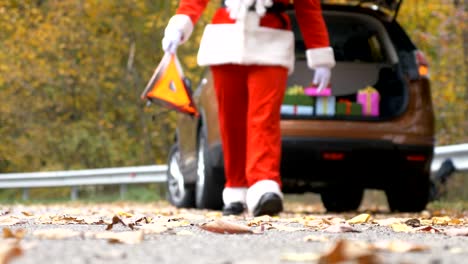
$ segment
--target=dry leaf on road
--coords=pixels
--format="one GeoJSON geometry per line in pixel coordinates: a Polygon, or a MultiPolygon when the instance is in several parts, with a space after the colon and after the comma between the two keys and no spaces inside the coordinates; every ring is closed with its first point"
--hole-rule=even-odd
{"type": "Polygon", "coordinates": [[[411,227],[403,223],[395,223],[391,225],[391,228],[396,232],[403,232],[407,233],[410,232],[414,232],[414,229],[411,227]]]}
{"type": "Polygon", "coordinates": [[[281,256],[281,260],[283,261],[296,262],[310,262],[315,261],[320,258],[320,255],[319,255],[315,253],[286,253],[281,256]]]}
{"type": "Polygon", "coordinates": [[[417,232],[423,232],[435,233],[439,233],[443,232],[431,226],[422,226],[420,227],[414,228],[413,230],[417,232]]]}
{"type": "Polygon", "coordinates": [[[201,228],[207,231],[224,234],[251,234],[254,232],[247,226],[243,225],[226,221],[218,219],[214,221],[206,223],[200,225],[200,229],[201,228]]]}
{"type": "Polygon", "coordinates": [[[366,223],[372,220],[370,214],[361,214],[357,216],[356,216],[351,219],[347,220],[347,223],[352,224],[359,224],[366,223]]]}
{"type": "Polygon", "coordinates": [[[356,241],[339,240],[333,247],[329,252],[320,257],[318,263],[323,264],[348,263],[369,264],[373,264],[382,263],[378,257],[366,243],[354,242],[356,241]]]}
{"type": "Polygon", "coordinates": [[[5,226],[9,226],[19,224],[24,222],[23,220],[13,216],[3,216],[1,217],[0,218],[0,225],[5,226]]]}
{"type": "Polygon", "coordinates": [[[323,230],[325,232],[336,233],[355,232],[360,232],[360,231],[355,229],[350,225],[346,223],[343,223],[339,224],[335,224],[328,227],[323,230]]]}
{"type": "Polygon", "coordinates": [[[26,232],[26,230],[22,229],[12,230],[8,228],[3,228],[3,238],[10,238],[21,239],[25,236],[26,232]]]}
{"type": "Polygon", "coordinates": [[[23,252],[18,243],[16,240],[5,240],[0,243],[0,264],[6,264],[10,262],[14,257],[16,257],[20,256],[23,252]]]}
{"type": "Polygon", "coordinates": [[[429,247],[424,245],[413,244],[408,242],[402,241],[379,241],[381,242],[374,243],[372,247],[379,250],[384,250],[397,253],[413,252],[417,252],[429,250],[429,247]]]}

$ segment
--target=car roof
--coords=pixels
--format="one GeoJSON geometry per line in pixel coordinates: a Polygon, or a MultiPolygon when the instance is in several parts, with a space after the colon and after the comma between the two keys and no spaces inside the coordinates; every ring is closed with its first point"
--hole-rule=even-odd
{"type": "MultiPolygon", "coordinates": [[[[379,15],[383,15],[388,20],[394,20],[397,15],[403,0],[321,0],[322,6],[326,9],[337,9],[345,10],[348,8],[358,9],[362,10],[366,10],[371,13],[379,13],[379,15]]],[[[289,8],[291,9],[294,7],[290,3],[289,8]]]]}

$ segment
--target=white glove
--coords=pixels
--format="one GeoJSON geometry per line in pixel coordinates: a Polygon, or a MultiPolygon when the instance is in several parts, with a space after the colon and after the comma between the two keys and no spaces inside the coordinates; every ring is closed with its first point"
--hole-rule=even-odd
{"type": "Polygon", "coordinates": [[[318,87],[318,92],[322,91],[322,90],[328,86],[330,81],[331,75],[331,69],[328,67],[321,66],[317,67],[313,70],[315,71],[312,83],[318,87]]]}
{"type": "Polygon", "coordinates": [[[162,48],[164,52],[168,52],[172,54],[174,54],[182,40],[182,33],[180,30],[168,28],[165,31],[165,32],[164,36],[162,40],[162,48]]]}

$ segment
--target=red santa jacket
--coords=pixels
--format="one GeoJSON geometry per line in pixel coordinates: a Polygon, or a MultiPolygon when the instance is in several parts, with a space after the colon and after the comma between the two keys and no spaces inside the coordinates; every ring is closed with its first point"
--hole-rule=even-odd
{"type": "MultiPolygon", "coordinates": [[[[211,22],[205,29],[200,45],[198,59],[199,65],[212,65],[229,63],[248,64],[281,65],[286,67],[292,72],[294,65],[294,37],[290,29],[289,17],[284,13],[267,13],[261,17],[254,12],[248,12],[245,18],[236,20],[231,18],[229,12],[226,8],[218,8],[211,22]]],[[[311,69],[320,66],[333,67],[335,63],[333,51],[329,45],[328,33],[323,18],[319,0],[295,0],[294,4],[297,20],[305,42],[308,65],[311,69]]],[[[183,43],[189,38],[196,23],[200,17],[209,0],[181,0],[177,12],[170,20],[166,29],[177,29],[183,32],[183,43]]],[[[287,5],[290,0],[274,0],[275,4],[281,3],[287,5]]]]}

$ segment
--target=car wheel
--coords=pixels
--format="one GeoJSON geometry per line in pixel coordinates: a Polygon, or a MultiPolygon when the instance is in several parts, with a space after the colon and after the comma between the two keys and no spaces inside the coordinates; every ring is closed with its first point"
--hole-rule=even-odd
{"type": "Polygon", "coordinates": [[[180,170],[179,164],[180,154],[177,144],[174,144],[171,148],[169,154],[168,160],[167,179],[167,197],[170,203],[175,206],[181,208],[193,208],[195,205],[195,201],[194,186],[185,184],[183,175],[180,170]]]}
{"type": "Polygon", "coordinates": [[[212,166],[212,163],[208,149],[206,137],[204,130],[201,128],[198,139],[198,143],[197,178],[195,192],[195,202],[197,208],[219,210],[223,207],[222,194],[224,186],[224,173],[221,169],[217,169],[212,166]]]}
{"type": "Polygon", "coordinates": [[[406,182],[401,182],[392,186],[385,190],[389,207],[391,211],[396,212],[419,212],[425,210],[426,206],[429,201],[430,193],[430,182],[429,175],[425,175],[421,176],[421,175],[412,177],[406,182]]]}
{"type": "Polygon", "coordinates": [[[354,211],[358,209],[361,203],[363,197],[364,189],[360,187],[354,187],[331,187],[321,192],[321,196],[322,202],[324,206],[328,212],[339,212],[354,211]]]}

